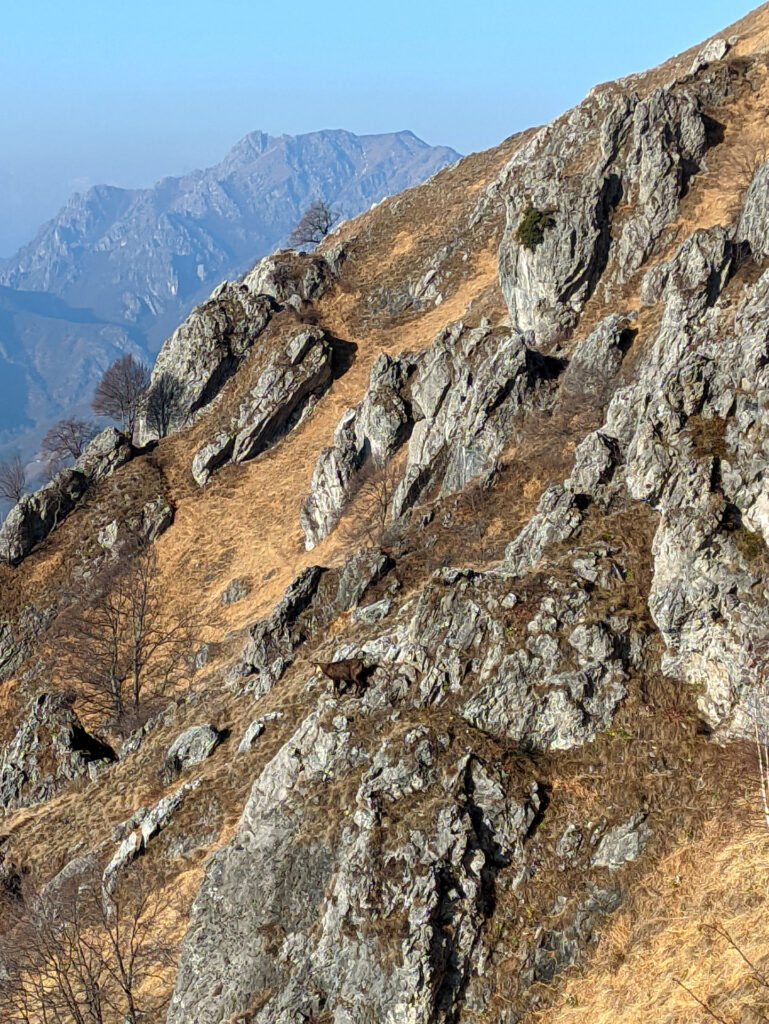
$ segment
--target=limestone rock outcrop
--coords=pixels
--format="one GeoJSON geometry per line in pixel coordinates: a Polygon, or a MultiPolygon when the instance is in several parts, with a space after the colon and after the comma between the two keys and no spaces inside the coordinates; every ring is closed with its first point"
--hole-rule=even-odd
{"type": "Polygon", "coordinates": [[[89,766],[116,761],[116,755],[108,745],[86,732],[67,699],[61,696],[43,694],[32,701],[12,740],[0,753],[0,805],[7,808],[29,806],[45,801],[69,781],[89,775],[89,766]]]}
{"type": "Polygon", "coordinates": [[[534,780],[515,797],[506,794],[505,780],[470,756],[450,758],[446,738],[427,729],[412,730],[397,747],[384,745],[371,761],[367,756],[343,842],[332,847],[305,833],[301,819],[289,809],[330,776],[349,773],[355,763],[348,720],[329,704],[305,720],[256,781],[234,842],[214,856],[195,904],[168,1021],[175,1024],[194,1018],[202,1024],[218,1024],[250,1009],[253,1023],[285,1022],[326,1009],[345,1020],[451,1020],[467,987],[472,967],[482,955],[483,933],[498,874],[512,871],[524,860],[526,839],[541,802],[534,780]],[[379,823],[405,800],[416,798],[429,810],[417,829],[382,842],[379,823]],[[275,956],[270,937],[276,928],[285,937],[279,941],[284,955],[275,956]],[[242,893],[256,887],[260,898],[243,903],[242,893]],[[382,956],[382,945],[394,955],[388,967],[382,956]],[[373,910],[383,927],[369,928],[373,910]],[[312,990],[305,984],[308,970],[314,975],[312,990]],[[301,840],[302,857],[294,855],[301,840]]]}
{"type": "Polygon", "coordinates": [[[302,329],[294,332],[287,341],[285,349],[272,357],[245,399],[229,430],[222,432],[197,452],[193,460],[192,475],[201,487],[208,481],[212,472],[228,461],[243,462],[258,455],[299,422],[309,403],[325,391],[331,382],[334,353],[333,347],[324,332],[317,329],[302,329]]]}
{"type": "Polygon", "coordinates": [[[403,475],[393,493],[391,514],[395,519],[433,490],[441,496],[463,489],[471,480],[490,471],[503,447],[515,436],[517,416],[545,404],[563,364],[528,348],[519,335],[495,332],[486,323],[471,331],[460,322],[442,330],[425,352],[392,358],[383,353],[372,366],[368,391],[359,406],[345,413],[334,435],[334,445],[321,453],[315,468],[309,494],[299,516],[309,550],[333,529],[354,489],[360,472],[370,460],[376,468],[386,462],[407,440],[408,447],[403,475]]]}

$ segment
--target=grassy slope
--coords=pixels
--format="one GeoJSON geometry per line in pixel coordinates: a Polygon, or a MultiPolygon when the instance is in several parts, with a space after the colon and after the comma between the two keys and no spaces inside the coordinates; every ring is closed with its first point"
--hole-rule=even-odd
{"type": "MultiPolygon", "coordinates": [[[[496,249],[503,222],[502,208],[492,203],[480,227],[468,226],[477,204],[520,141],[513,138],[494,150],[468,158],[421,187],[391,199],[341,229],[353,249],[339,287],[311,310],[313,318],[331,333],[358,346],[353,368],[336,382],[304,424],[258,460],[220,472],[205,491],[198,491],[188,471],[193,453],[220,418],[236,407],[269,348],[291,321],[280,317],[212,410],[190,429],[115,474],[15,573],[0,569],[3,606],[19,605],[66,584],[94,541],[99,525],[162,490],[176,506],[176,522],[157,544],[169,602],[196,610],[202,624],[200,638],[219,643],[221,661],[241,648],[243,628],[268,612],[295,574],[307,564],[338,565],[346,554],[346,531],[336,531],[313,552],[305,553],[297,517],[319,450],[328,444],[343,411],[363,396],[372,362],[380,352],[422,348],[451,319],[504,321],[505,312],[496,279],[496,249]],[[442,305],[393,318],[374,310],[368,300],[373,290],[419,280],[434,252],[458,239],[460,244],[442,305]],[[252,590],[243,602],[222,609],[220,594],[234,576],[248,579],[252,590]]],[[[711,918],[725,922],[752,955],[763,956],[759,919],[766,892],[766,840],[759,828],[749,751],[720,751],[698,736],[692,706],[664,680],[640,681],[613,733],[578,755],[537,765],[560,800],[560,815],[589,817],[591,808],[613,801],[618,815],[651,792],[656,839],[644,864],[632,870],[636,896],[607,930],[594,963],[567,984],[541,1019],[562,1022],[697,1021],[696,1003],[671,981],[676,975],[702,997],[724,998],[724,1015],[734,1015],[749,986],[747,969],[700,925],[711,918]],[[648,752],[656,746],[668,750],[684,769],[662,781],[652,776],[648,752]]],[[[231,838],[253,778],[289,735],[314,698],[306,690],[308,649],[277,687],[256,706],[234,700],[216,684],[217,662],[194,682],[201,703],[181,709],[173,723],[153,733],[139,753],[110,771],[97,791],[77,784],[40,808],[5,813],[2,823],[8,856],[41,876],[49,876],[74,855],[109,838],[111,826],[165,792],[156,771],[166,747],[185,725],[208,719],[233,735],[201,769],[203,781],[194,804],[182,810],[172,830],[200,827],[190,816],[204,812],[214,838],[176,863],[175,887],[189,901],[195,893],[206,853],[231,838]],[[249,720],[278,707],[286,713],[253,752],[233,762],[234,746],[249,720]]],[[[544,485],[567,472],[572,449],[601,410],[562,411],[557,420],[531,420],[518,446],[509,450],[500,488],[495,492],[490,550],[478,551],[468,535],[459,551],[460,560],[476,565],[492,559],[533,509],[544,485]]],[[[728,222],[749,179],[751,163],[769,139],[764,123],[769,92],[765,79],[720,116],[726,127],[724,145],[715,149],[682,209],[675,245],[696,227],[728,222]]],[[[737,57],[769,45],[769,9],[765,6],[724,34],[740,33],[737,57]]],[[[636,280],[620,296],[597,293],[583,319],[580,336],[609,309],[628,311],[638,307],[636,280]]],[[[689,66],[698,47],[629,85],[644,92],[689,66]]],[[[643,571],[648,569],[648,536],[635,553],[640,572],[627,604],[643,617],[643,571]]],[[[25,695],[11,683],[2,694],[6,733],[25,695]]],[[[436,527],[435,559],[458,554],[456,539],[436,527]]],[[[642,313],[636,347],[654,337],[654,310],[642,313]]],[[[422,578],[426,567],[416,561],[403,567],[407,593],[422,578]]],[[[549,835],[557,836],[560,820],[552,820],[543,834],[543,858],[547,858],[549,835]]],[[[514,964],[511,960],[509,992],[500,986],[501,1003],[514,993],[514,964]]],[[[344,618],[331,628],[339,633],[348,626],[344,618]]],[[[51,677],[50,685],[64,687],[68,680],[51,677]]],[[[513,756],[499,747],[494,756],[513,756]]]]}

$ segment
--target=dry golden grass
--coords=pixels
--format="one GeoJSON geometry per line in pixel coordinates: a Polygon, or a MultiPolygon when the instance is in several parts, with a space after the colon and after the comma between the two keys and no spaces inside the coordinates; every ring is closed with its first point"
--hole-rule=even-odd
{"type": "Polygon", "coordinates": [[[676,978],[729,1024],[751,1024],[759,1021],[769,1005],[769,988],[758,983],[739,951],[712,927],[726,930],[744,955],[762,972],[769,966],[769,945],[766,933],[766,904],[769,893],[769,835],[757,821],[756,806],[725,808],[708,822],[700,838],[682,842],[637,886],[631,901],[611,922],[601,940],[595,959],[582,977],[570,980],[554,1004],[535,1019],[550,1024],[691,1024],[713,1020],[677,982],[676,978]]]}

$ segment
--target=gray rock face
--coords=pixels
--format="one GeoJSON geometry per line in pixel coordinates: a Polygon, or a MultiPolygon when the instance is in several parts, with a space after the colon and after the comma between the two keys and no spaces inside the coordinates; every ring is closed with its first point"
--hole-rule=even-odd
{"type": "Polygon", "coordinates": [[[592,333],[577,343],[560,380],[559,397],[561,401],[572,399],[577,402],[604,401],[610,396],[623,360],[634,336],[633,317],[612,314],[600,322],[592,333]]]}
{"type": "Polygon", "coordinates": [[[748,188],[737,232],[738,240],[747,242],[753,255],[759,259],[765,259],[769,254],[769,161],[766,161],[756,172],[748,188]]]}
{"type": "Polygon", "coordinates": [[[119,875],[134,861],[145,852],[150,842],[162,831],[169,826],[175,814],[188,794],[199,786],[199,780],[183,784],[173,793],[164,797],[151,809],[143,808],[121,826],[123,835],[118,848],[104,870],[102,883],[104,891],[109,894],[113,893],[119,879],[119,875]]]}
{"type": "Polygon", "coordinates": [[[573,328],[585,303],[596,288],[611,258],[611,283],[622,283],[641,267],[654,250],[665,228],[675,219],[681,197],[704,156],[709,141],[699,99],[683,90],[668,87],[656,90],[646,99],[603,93],[591,96],[578,107],[541,131],[516,152],[499,181],[507,207],[507,226],[500,248],[500,279],[514,329],[533,333],[539,348],[553,343],[573,328]],[[548,214],[554,223],[544,231],[542,242],[528,250],[515,236],[528,208],[548,214]],[[611,225],[611,213],[620,201],[629,204],[633,212],[622,221],[618,233],[611,225]],[[587,168],[575,174],[568,171],[580,159],[587,168]]]}
{"type": "Polygon", "coordinates": [[[201,763],[209,757],[222,740],[221,734],[210,724],[190,727],[179,735],[173,742],[166,755],[166,762],[174,767],[177,771],[182,771],[201,763]]]}
{"type": "Polygon", "coordinates": [[[44,694],[32,701],[12,741],[2,751],[0,763],[0,805],[7,808],[29,806],[48,800],[59,789],[73,779],[88,776],[89,765],[98,762],[111,762],[117,759],[111,748],[85,731],[70,705],[63,697],[44,694]]]}
{"type": "Polygon", "coordinates": [[[307,636],[307,627],[302,617],[312,604],[325,571],[322,567],[312,566],[302,571],[287,589],[283,597],[270,617],[254,626],[239,661],[230,672],[229,679],[232,684],[260,696],[268,692],[293,660],[294,652],[307,636]]]}
{"type": "Polygon", "coordinates": [[[42,609],[29,605],[20,612],[15,621],[0,621],[0,680],[5,679],[17,670],[27,654],[34,639],[48,627],[56,612],[50,607],[42,609]]]}
{"type": "Polygon", "coordinates": [[[207,483],[214,471],[230,460],[234,446],[234,438],[231,434],[221,431],[211,441],[198,450],[193,458],[192,467],[192,476],[201,488],[207,483]]]}
{"type": "Polygon", "coordinates": [[[226,283],[216,289],[211,298],[193,310],[187,319],[164,344],[159,353],[152,374],[152,387],[157,387],[161,378],[172,380],[179,392],[171,429],[178,429],[201,408],[210,402],[236,370],[246,352],[266,327],[276,307],[269,297],[252,294],[245,285],[226,283]]]}
{"type": "Polygon", "coordinates": [[[593,887],[589,896],[578,905],[570,920],[559,928],[543,929],[529,967],[523,973],[523,982],[530,984],[537,982],[548,985],[552,983],[555,977],[578,961],[583,950],[592,937],[602,919],[616,911],[622,904],[622,893],[618,887],[603,888],[593,887]]]}
{"type": "MultiPolygon", "coordinates": [[[[765,635],[762,580],[745,553],[754,542],[740,540],[753,532],[769,540],[769,506],[762,407],[769,340],[765,326],[769,299],[769,280],[764,276],[746,290],[735,312],[733,328],[724,328],[724,308],[719,297],[732,267],[733,247],[723,228],[695,232],[670,260],[653,268],[644,278],[640,295],[646,305],[661,304],[662,314],[657,336],[638,362],[633,383],[615,390],[603,425],[576,448],[574,470],[567,480],[546,490],[535,516],[507,549],[506,568],[522,577],[553,545],[578,536],[586,507],[593,503],[604,509],[619,499],[642,501],[657,510],[661,518],[653,545],[654,571],[648,606],[667,647],[663,670],[701,688],[698,702],[703,719],[722,736],[749,729],[755,638],[765,635]]],[[[514,680],[523,675],[520,655],[514,656],[514,680]]]]}
{"type": "Polygon", "coordinates": [[[116,468],[133,458],[134,449],[124,436],[113,428],[108,428],[93,440],[72,468],[62,470],[37,492],[24,496],[18,504],[12,508],[0,529],[0,556],[13,563],[18,563],[24,558],[56,528],[76,506],[91,484],[109,476],[116,468]]]}
{"type": "Polygon", "coordinates": [[[516,416],[546,402],[548,394],[547,384],[557,376],[561,364],[546,359],[524,345],[520,337],[513,335],[497,335],[485,326],[467,332],[460,324],[441,333],[421,358],[411,388],[412,407],[415,424],[410,436],[404,477],[394,495],[392,515],[398,516],[418,502],[429,489],[439,484],[441,496],[463,489],[469,481],[492,469],[504,445],[515,436],[516,416]]]}
{"type": "Polygon", "coordinates": [[[548,385],[557,375],[562,365],[526,347],[519,336],[494,333],[487,325],[468,331],[461,322],[442,331],[424,353],[392,359],[382,354],[372,368],[369,389],[360,406],[345,413],[334,435],[334,445],[321,453],[313,475],[311,491],[302,508],[300,520],[309,550],[332,530],[356,484],[358,472],[371,457],[376,464],[389,459],[408,438],[408,450],[403,478],[394,493],[391,513],[394,519],[419,502],[426,493],[437,488],[442,495],[463,489],[470,480],[492,469],[502,448],[516,433],[516,416],[547,401],[548,385]]]}
{"type": "Polygon", "coordinates": [[[384,551],[374,548],[366,548],[349,556],[343,566],[338,585],[336,599],[341,611],[346,611],[357,606],[367,590],[385,576],[394,565],[393,559],[384,551]]]}
{"type": "Polygon", "coordinates": [[[347,719],[337,713],[327,725],[321,709],[305,721],[255,782],[236,840],[213,857],[193,910],[168,1019],[173,1024],[194,1018],[201,1024],[219,1024],[251,1008],[254,1024],[284,1024],[323,1008],[342,1020],[452,1020],[480,953],[482,931],[498,874],[523,858],[525,841],[540,802],[535,784],[517,800],[507,797],[500,779],[469,756],[448,764],[441,739],[428,729],[413,730],[397,748],[384,744],[371,762],[365,762],[343,843],[331,848],[308,835],[300,858],[295,855],[302,822],[290,809],[325,778],[347,773],[354,762],[347,719]],[[382,841],[379,821],[401,801],[424,793],[431,811],[414,832],[382,841]],[[277,927],[282,954],[276,957],[270,936],[277,927]],[[260,898],[243,902],[242,892],[258,890],[260,898]],[[377,882],[388,863],[387,882],[377,882]],[[376,933],[369,925],[376,920],[383,924],[376,933]],[[393,956],[382,957],[382,942],[393,956]],[[314,986],[305,984],[310,968],[314,986]]]}
{"type": "Polygon", "coordinates": [[[331,384],[332,374],[333,350],[324,332],[317,329],[306,329],[293,334],[287,344],[285,353],[269,366],[260,377],[249,398],[241,407],[236,426],[237,430],[232,457],[234,462],[243,462],[261,453],[281,432],[289,428],[292,418],[297,419],[303,405],[311,395],[320,395],[331,384]]]}
{"type": "Polygon", "coordinates": [[[146,361],[195,306],[205,300],[218,281],[238,279],[258,259],[282,245],[309,203],[321,195],[346,218],[359,215],[380,199],[416,185],[459,157],[452,149],[428,146],[410,132],[362,136],[339,130],[273,138],[259,131],[247,135],[216,166],[177,178],[165,178],[151,189],[129,190],[100,185],[77,195],[29,243],[0,268],[0,310],[4,322],[0,368],[0,431],[26,429],[39,440],[37,425],[69,415],[79,403],[85,408],[106,365],[128,351],[146,361]]]}
{"type": "Polygon", "coordinates": [[[544,492],[538,504],[536,513],[505,551],[505,564],[512,574],[520,575],[535,565],[549,547],[569,539],[577,533],[582,523],[582,512],[585,505],[569,486],[553,485],[544,492]]]}
{"type": "Polygon", "coordinates": [[[352,610],[351,621],[356,622],[363,622],[369,624],[375,623],[387,617],[392,609],[392,601],[389,599],[384,599],[365,606],[360,606],[352,610]]]}
{"type": "MultiPolygon", "coordinates": [[[[736,63],[705,68],[642,99],[608,87],[524,144],[499,184],[509,208],[500,267],[512,321],[511,331],[448,329],[425,353],[378,360],[364,401],[345,415],[319,463],[302,525],[311,544],[333,527],[370,453],[389,459],[409,445],[398,513],[428,494],[446,494],[466,483],[515,436],[516,416],[542,401],[563,415],[588,405],[591,432],[575,438],[573,469],[544,490],[535,515],[509,543],[503,564],[487,569],[443,568],[403,591],[385,584],[364,600],[369,583],[386,571],[377,553],[348,560],[342,572],[311,569],[294,582],[276,615],[255,627],[252,650],[239,666],[257,695],[273,687],[305,638],[319,639],[326,610],[356,609],[341,631],[329,630],[311,656],[365,667],[355,691],[333,696],[313,678],[296,680],[309,704],[302,724],[256,780],[237,837],[213,857],[195,905],[168,1020],[218,1024],[248,1013],[256,1024],[288,1024],[325,1013],[336,1024],[376,1021],[452,1024],[487,1012],[495,980],[486,924],[498,887],[536,886],[545,842],[566,885],[589,871],[601,879],[553,902],[551,916],[527,941],[517,978],[521,985],[547,984],[578,959],[602,920],[622,903],[622,867],[642,856],[653,835],[645,813],[612,810],[614,825],[576,820],[556,836],[536,835],[542,793],[523,768],[516,781],[472,755],[472,736],[533,755],[581,748],[611,726],[634,676],[660,670],[693,690],[703,724],[720,740],[745,734],[765,702],[756,691],[757,663],[769,632],[766,568],[769,522],[769,273],[747,272],[726,291],[742,241],[766,254],[762,184],[750,190],[739,232],[712,226],[672,245],[681,198],[703,168],[714,128],[703,112],[727,94],[736,63]],[[579,315],[598,287],[601,302],[630,281],[622,299],[640,293],[639,323],[620,309],[580,334],[579,315]],[[528,205],[554,210],[539,247],[514,250],[517,224],[528,205]],[[532,344],[568,342],[569,363],[556,374],[532,344]],[[634,513],[642,537],[618,540],[634,513]],[[328,831],[327,810],[332,799],[337,829],[328,831]],[[638,613],[637,597],[647,598],[650,618],[638,613]]],[[[719,45],[705,56],[717,65],[724,54],[719,45]]]]}
{"type": "Polygon", "coordinates": [[[412,426],[410,406],[405,393],[409,377],[415,365],[406,355],[395,359],[383,353],[375,360],[370,373],[369,387],[360,405],[344,414],[335,432],[333,446],[324,450],[319,457],[313,475],[310,492],[301,509],[300,520],[306,539],[306,546],[309,551],[332,530],[338,521],[352,489],[358,472],[369,457],[380,462],[392,456],[408,436],[412,426]]]}
{"type": "Polygon", "coordinates": [[[33,494],[25,495],[10,511],[0,530],[0,551],[2,557],[15,564],[24,558],[73,510],[88,488],[89,480],[84,474],[75,469],[65,469],[60,472],[45,486],[33,494]]]}
{"type": "Polygon", "coordinates": [[[220,432],[215,439],[197,452],[193,460],[192,473],[199,485],[203,486],[209,479],[211,472],[228,461],[243,462],[260,454],[297,423],[310,402],[324,392],[332,380],[333,349],[324,332],[317,329],[306,329],[294,332],[287,341],[285,351],[273,356],[244,401],[228,432],[220,432]]]}

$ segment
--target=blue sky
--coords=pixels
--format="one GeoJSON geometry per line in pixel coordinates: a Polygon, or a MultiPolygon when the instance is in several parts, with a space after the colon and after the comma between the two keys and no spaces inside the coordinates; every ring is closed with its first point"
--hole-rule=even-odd
{"type": "Polygon", "coordinates": [[[278,135],[338,126],[362,133],[410,129],[431,143],[450,145],[463,152],[486,148],[530,124],[545,122],[579,100],[593,84],[652,66],[742,17],[754,5],[738,0],[627,0],[623,2],[524,0],[394,0],[386,5],[356,0],[217,0],[98,0],[29,0],[25,3],[5,1],[0,15],[0,255],[9,255],[74,191],[101,182],[128,186],[147,185],[160,177],[215,163],[244,134],[258,128],[278,135]]]}

